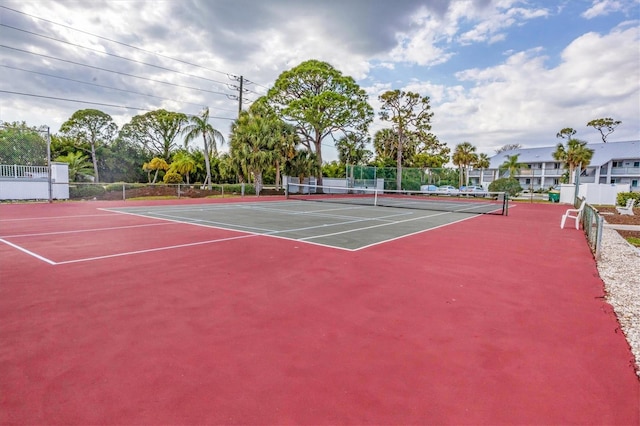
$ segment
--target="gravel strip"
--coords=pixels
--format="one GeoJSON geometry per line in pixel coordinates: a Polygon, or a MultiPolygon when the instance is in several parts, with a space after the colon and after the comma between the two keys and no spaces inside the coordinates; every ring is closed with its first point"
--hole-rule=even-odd
{"type": "Polygon", "coordinates": [[[606,299],[613,307],[636,361],[636,374],[640,377],[640,250],[632,246],[613,229],[604,228],[601,243],[600,259],[596,263],[605,287],[606,299]]]}

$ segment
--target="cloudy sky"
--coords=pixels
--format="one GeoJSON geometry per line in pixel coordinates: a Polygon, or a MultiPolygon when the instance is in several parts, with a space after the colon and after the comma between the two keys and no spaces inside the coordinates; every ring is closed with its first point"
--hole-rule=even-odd
{"type": "MultiPolygon", "coordinates": [[[[430,97],[434,114],[432,131],[451,148],[466,140],[488,155],[507,143],[521,143],[524,147],[551,146],[558,142],[554,135],[563,127],[574,127],[578,137],[591,143],[600,141],[599,133],[585,124],[593,118],[608,117],[623,121],[608,141],[640,140],[640,0],[228,0],[1,1],[0,9],[0,121],[26,121],[29,126],[49,125],[53,134],[78,109],[97,108],[111,115],[120,127],[135,115],[161,108],[195,115],[206,105],[215,118],[211,123],[226,135],[238,109],[238,76],[245,78],[245,105],[267,91],[279,74],[310,58],[326,61],[355,80],[370,95],[370,103],[377,111],[379,94],[391,89],[410,90],[430,97]]],[[[329,140],[323,149],[323,157],[329,161],[337,158],[329,140]]],[[[385,126],[376,119],[370,133],[385,126]]]]}

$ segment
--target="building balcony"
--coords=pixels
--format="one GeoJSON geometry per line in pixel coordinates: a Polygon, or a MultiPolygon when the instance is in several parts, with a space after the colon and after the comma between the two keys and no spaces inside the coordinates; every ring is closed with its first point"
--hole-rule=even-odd
{"type": "MultiPolygon", "coordinates": [[[[619,176],[623,175],[634,176],[640,176],[640,168],[636,167],[616,167],[611,169],[611,174],[614,175],[619,176]]],[[[602,171],[600,172],[606,174],[606,170],[602,171]]]]}

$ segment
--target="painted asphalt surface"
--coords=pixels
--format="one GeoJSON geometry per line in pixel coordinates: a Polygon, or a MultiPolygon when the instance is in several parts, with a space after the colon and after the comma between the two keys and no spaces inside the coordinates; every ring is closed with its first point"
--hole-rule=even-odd
{"type": "Polygon", "coordinates": [[[110,209],[112,211],[164,220],[188,223],[250,233],[291,239],[348,250],[356,250],[437,227],[472,218],[475,214],[463,212],[428,211],[402,208],[380,207],[297,201],[282,201],[236,204],[131,207],[110,209]]]}
{"type": "Polygon", "coordinates": [[[582,231],[558,228],[564,206],[520,204],[505,217],[481,216],[352,251],[281,238],[104,211],[140,203],[94,203],[0,205],[0,424],[592,424],[631,425],[640,423],[640,385],[634,372],[631,354],[611,307],[604,302],[603,286],[582,231]]]}

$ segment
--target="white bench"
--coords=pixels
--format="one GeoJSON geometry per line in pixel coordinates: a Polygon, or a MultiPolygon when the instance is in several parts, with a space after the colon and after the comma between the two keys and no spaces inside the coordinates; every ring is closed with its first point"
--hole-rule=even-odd
{"type": "Polygon", "coordinates": [[[586,202],[586,199],[583,199],[579,209],[567,209],[562,217],[561,222],[561,229],[563,229],[565,225],[566,219],[570,218],[575,220],[575,225],[576,229],[579,229],[580,218],[581,218],[586,202]]]}
{"type": "Polygon", "coordinates": [[[622,215],[634,215],[633,208],[636,199],[630,198],[626,200],[628,201],[624,207],[616,207],[617,211],[622,215]]]}

